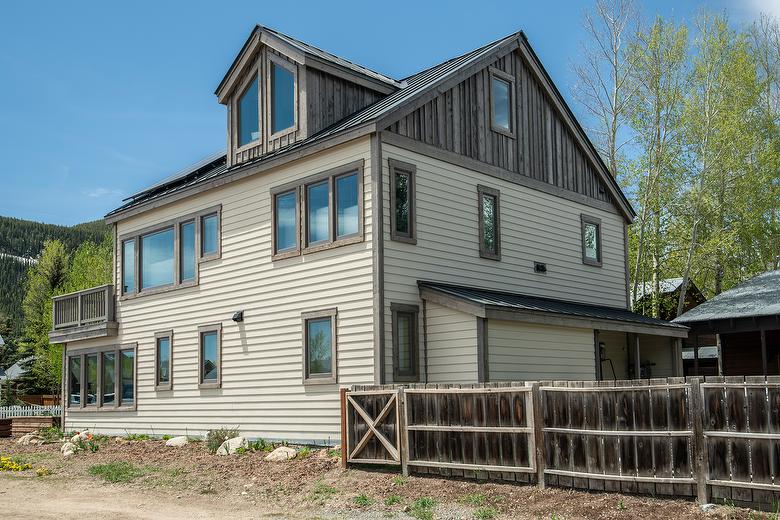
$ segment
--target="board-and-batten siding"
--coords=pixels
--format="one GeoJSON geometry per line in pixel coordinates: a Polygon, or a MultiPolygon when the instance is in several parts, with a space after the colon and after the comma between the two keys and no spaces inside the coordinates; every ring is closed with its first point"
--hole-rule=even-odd
{"type": "Polygon", "coordinates": [[[518,52],[512,52],[495,61],[491,66],[514,77],[516,101],[513,125],[516,136],[512,137],[491,130],[490,109],[490,69],[484,68],[423,105],[389,127],[390,131],[467,157],[608,203],[612,200],[593,167],[579,147],[572,132],[557,112],[548,96],[518,52]]]}
{"type": "Polygon", "coordinates": [[[311,67],[306,67],[306,116],[308,120],[307,127],[307,135],[312,135],[327,127],[381,99],[384,95],[370,89],[311,67]]]}
{"type": "Polygon", "coordinates": [[[414,303],[419,301],[418,280],[436,281],[625,308],[625,269],[623,219],[619,214],[598,209],[496,178],[395,146],[383,143],[383,196],[385,207],[389,207],[389,158],[416,165],[416,202],[417,244],[410,244],[390,240],[389,211],[384,212],[385,353],[386,381],[392,381],[392,337],[390,307],[391,302],[414,303]],[[480,258],[478,245],[477,184],[500,190],[501,247],[502,259],[498,261],[480,258]],[[600,218],[602,225],[603,267],[596,267],[582,264],[581,213],[600,218]],[[549,271],[545,274],[534,273],[534,262],[545,262],[549,271]]]}
{"type": "Polygon", "coordinates": [[[477,321],[475,316],[429,302],[426,305],[427,339],[427,383],[478,383],[477,352],[477,321]]]}
{"type": "MultiPolygon", "coordinates": [[[[370,155],[367,137],[264,173],[243,179],[118,223],[118,236],[221,203],[222,207],[222,259],[201,264],[199,286],[117,302],[120,336],[110,343],[138,343],[138,396],[136,412],[68,413],[67,429],[92,427],[101,432],[119,433],[136,431],[175,434],[200,433],[213,428],[238,426],[247,436],[305,441],[335,441],[340,435],[338,386],[373,383],[374,379],[370,155]],[[358,160],[364,160],[365,242],[271,262],[271,188],[358,160]],[[338,384],[302,386],[302,312],[336,307],[338,311],[338,384]],[[222,323],[222,389],[198,389],[198,326],[222,323]],[[173,330],[173,391],[154,390],[154,332],[173,330]],[[230,318],[236,310],[244,310],[244,323],[234,323],[230,318]]],[[[70,345],[68,350],[95,345],[102,342],[77,342],[70,345]]]]}
{"type": "Polygon", "coordinates": [[[593,380],[595,376],[594,334],[592,329],[549,326],[497,320],[488,320],[488,372],[490,381],[517,381],[546,379],[559,380],[593,380]]]}

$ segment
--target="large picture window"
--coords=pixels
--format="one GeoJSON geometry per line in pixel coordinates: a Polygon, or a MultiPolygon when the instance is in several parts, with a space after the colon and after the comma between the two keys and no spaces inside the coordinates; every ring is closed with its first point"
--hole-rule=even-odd
{"type": "Polygon", "coordinates": [[[601,228],[601,220],[597,218],[585,215],[581,215],[581,230],[582,252],[582,260],[584,264],[598,267],[602,266],[601,228]]]}
{"type": "Polygon", "coordinates": [[[219,388],[221,385],[221,324],[204,326],[199,327],[199,388],[219,388]]]}
{"type": "Polygon", "coordinates": [[[416,243],[415,187],[416,167],[410,164],[403,163],[391,159],[389,163],[390,169],[390,197],[391,239],[411,243],[416,243]]]}
{"type": "Polygon", "coordinates": [[[414,305],[391,304],[393,338],[393,373],[394,381],[415,382],[419,380],[419,336],[418,322],[419,308],[414,305]]]}
{"type": "Polygon", "coordinates": [[[70,410],[84,409],[97,411],[131,409],[135,407],[136,382],[135,377],[135,356],[136,346],[130,345],[110,346],[86,349],[67,353],[67,372],[66,377],[68,398],[67,403],[70,410]]]}
{"type": "Polygon", "coordinates": [[[483,186],[478,186],[478,215],[479,237],[479,251],[481,257],[496,260],[501,260],[500,205],[500,191],[483,186]]]}
{"type": "Polygon", "coordinates": [[[303,328],[303,380],[305,384],[328,384],[337,382],[337,366],[336,331],[337,309],[328,309],[320,311],[311,312],[302,314],[303,328]]]}

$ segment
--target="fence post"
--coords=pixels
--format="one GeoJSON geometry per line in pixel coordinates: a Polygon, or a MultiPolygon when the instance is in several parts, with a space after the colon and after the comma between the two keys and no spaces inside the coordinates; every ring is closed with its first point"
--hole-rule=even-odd
{"type": "Polygon", "coordinates": [[[708,467],[706,445],[703,428],[703,402],[700,378],[696,377],[690,380],[690,411],[692,419],[693,431],[693,444],[695,459],[694,464],[697,492],[697,499],[700,504],[708,503],[707,481],[708,467]]]}
{"type": "Polygon", "coordinates": [[[341,417],[341,465],[343,469],[347,469],[347,452],[348,448],[347,444],[347,411],[346,407],[347,403],[347,388],[341,388],[340,391],[341,417]]]}
{"type": "Polygon", "coordinates": [[[403,387],[398,389],[396,396],[398,413],[398,425],[399,439],[398,446],[400,457],[402,476],[409,476],[408,465],[409,456],[408,445],[408,439],[406,415],[406,395],[403,387]]]}
{"type": "Polygon", "coordinates": [[[543,412],[540,386],[537,381],[531,384],[531,412],[528,416],[532,419],[533,435],[533,443],[535,450],[535,459],[537,478],[537,484],[541,489],[545,489],[545,478],[544,473],[546,462],[546,452],[543,428],[543,412]]]}

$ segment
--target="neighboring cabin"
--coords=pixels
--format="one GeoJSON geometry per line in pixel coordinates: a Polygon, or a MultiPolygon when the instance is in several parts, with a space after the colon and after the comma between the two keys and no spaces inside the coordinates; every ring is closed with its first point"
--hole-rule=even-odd
{"type": "Polygon", "coordinates": [[[114,226],[116,244],[115,283],[55,299],[53,341],[65,343],[66,428],[90,427],[109,432],[193,433],[236,424],[248,435],[313,442],[336,441],[339,436],[339,387],[357,384],[412,382],[455,383],[544,379],[591,379],[682,374],[680,343],[688,328],[629,312],[626,231],[635,214],[522,34],[516,33],[399,81],[377,73],[267,28],[256,27],[217,89],[217,99],[227,107],[227,151],[133,196],[105,218],[114,226]]]}

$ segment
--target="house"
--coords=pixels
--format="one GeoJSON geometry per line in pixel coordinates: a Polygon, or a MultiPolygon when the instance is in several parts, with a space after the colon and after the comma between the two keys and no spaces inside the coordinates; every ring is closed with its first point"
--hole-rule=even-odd
{"type": "MultiPolygon", "coordinates": [[[[674,322],[690,327],[691,343],[697,347],[691,350],[697,356],[694,360],[698,369],[702,363],[700,358],[702,346],[713,342],[707,339],[714,336],[717,362],[717,375],[729,376],[736,375],[780,375],[780,269],[760,274],[718,295],[676,318],[674,322]]],[[[694,368],[694,373],[700,373],[694,368]]]]}
{"type": "Polygon", "coordinates": [[[430,382],[470,383],[538,379],[592,379],[681,374],[680,338],[687,337],[687,327],[630,313],[626,254],[627,228],[635,214],[521,31],[403,79],[390,78],[268,28],[256,26],[215,92],[227,113],[227,150],[132,196],[106,216],[115,233],[115,279],[113,284],[54,298],[52,341],[64,344],[65,428],[91,427],[108,432],[195,433],[222,426],[239,426],[246,435],[306,442],[327,442],[339,439],[339,388],[356,384],[430,382]]]}
{"type": "MultiPolygon", "coordinates": [[[[677,309],[683,281],[682,277],[659,280],[659,317],[665,320],[673,320],[677,315],[677,309]]],[[[643,284],[639,284],[633,299],[634,303],[633,309],[643,314],[649,314],[653,307],[653,297],[655,293],[654,285],[651,281],[643,284]]],[[[684,313],[707,300],[693,281],[689,279],[686,289],[683,307],[684,313]]]]}

